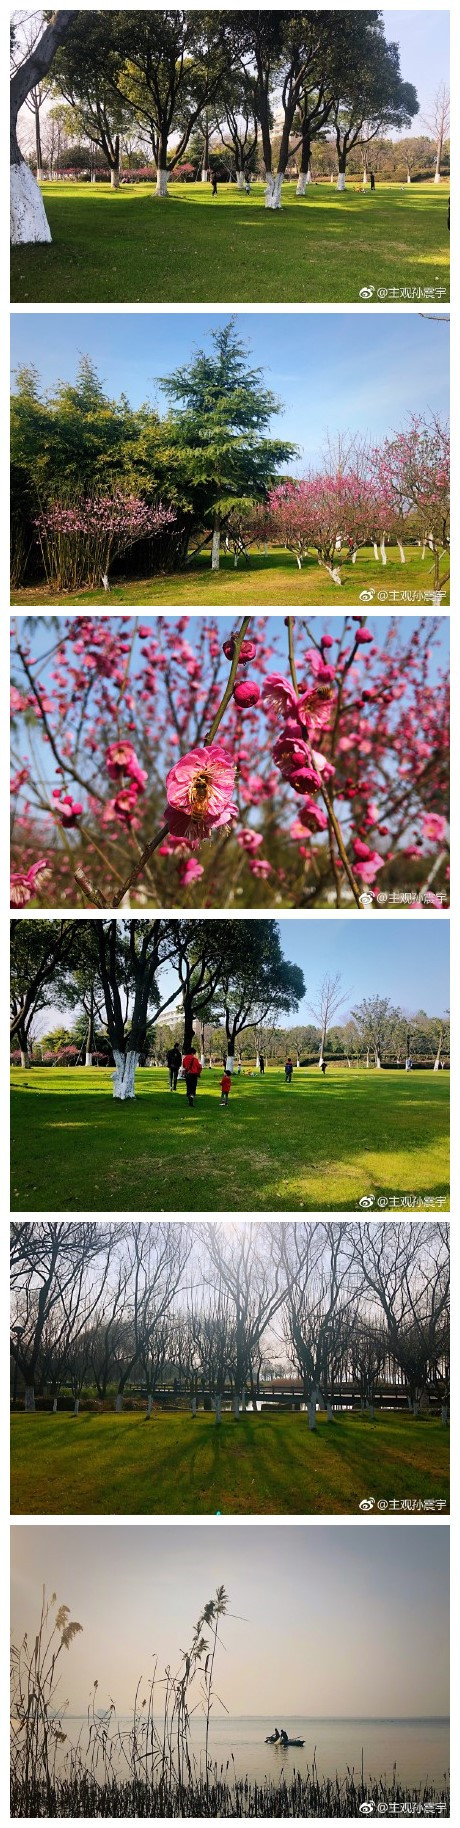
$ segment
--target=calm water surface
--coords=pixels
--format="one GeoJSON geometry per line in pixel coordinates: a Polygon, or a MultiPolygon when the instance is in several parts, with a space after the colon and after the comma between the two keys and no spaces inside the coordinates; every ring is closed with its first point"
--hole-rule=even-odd
{"type": "MultiPolygon", "coordinates": [[[[385,1777],[391,1782],[394,1764],[401,1781],[408,1786],[428,1783],[441,1787],[449,1765],[449,1721],[443,1718],[415,1719],[339,1719],[285,1716],[241,1717],[216,1715],[211,1724],[210,1757],[220,1767],[230,1761],[230,1775],[261,1781],[265,1775],[276,1780],[283,1767],[288,1774],[294,1767],[304,1774],[311,1765],[315,1750],[319,1777],[344,1778],[348,1766],[360,1775],[363,1749],[365,1779],[385,1777]],[[265,1737],[276,1727],[305,1740],[304,1749],[285,1749],[265,1745],[265,1737]]],[[[190,1746],[197,1763],[204,1762],[205,1724],[202,1716],[194,1715],[191,1722],[190,1746]]],[[[122,1735],[129,1732],[133,1716],[119,1716],[118,1726],[122,1735]]],[[[66,1721],[72,1739],[76,1738],[81,1722],[73,1718],[66,1721]]]]}

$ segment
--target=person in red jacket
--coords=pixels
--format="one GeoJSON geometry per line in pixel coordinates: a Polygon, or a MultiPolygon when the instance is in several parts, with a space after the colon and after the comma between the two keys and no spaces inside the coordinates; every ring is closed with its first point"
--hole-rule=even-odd
{"type": "Polygon", "coordinates": [[[221,1104],[227,1107],[229,1095],[231,1088],[231,1075],[225,1070],[221,1082],[221,1104]]]}
{"type": "Polygon", "coordinates": [[[193,1049],[189,1053],[185,1054],[182,1059],[182,1064],[185,1076],[187,1097],[189,1105],[193,1106],[195,1102],[198,1080],[202,1070],[201,1064],[193,1049]]]}

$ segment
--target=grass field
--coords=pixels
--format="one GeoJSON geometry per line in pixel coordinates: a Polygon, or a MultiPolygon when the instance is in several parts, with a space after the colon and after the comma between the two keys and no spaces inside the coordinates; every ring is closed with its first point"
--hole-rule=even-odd
{"type": "MultiPolygon", "coordinates": [[[[243,606],[332,605],[340,610],[344,605],[359,604],[360,591],[373,592],[373,601],[407,608],[415,600],[423,603],[433,590],[433,560],[428,551],[423,562],[420,550],[407,548],[405,566],[389,548],[386,567],[376,563],[372,549],[363,548],[353,566],[349,562],[343,567],[341,587],[334,586],[327,572],[311,559],[299,570],[293,556],[279,550],[269,554],[251,553],[249,564],[241,563],[235,571],[232,555],[223,555],[219,572],[212,572],[209,553],[200,555],[183,570],[172,574],[111,583],[110,599],[103,593],[104,605],[109,605],[196,606],[211,609],[216,606],[243,606]]],[[[82,590],[77,593],[58,596],[45,585],[11,591],[11,602],[18,604],[36,604],[54,606],[60,600],[67,606],[97,605],[101,600],[101,590],[82,590]]],[[[449,603],[448,585],[443,592],[443,603],[449,603]]]]}
{"type": "Polygon", "coordinates": [[[356,1513],[362,1498],[441,1498],[448,1501],[449,1432],[437,1418],[420,1419],[388,1413],[372,1421],[360,1415],[339,1416],[330,1424],[320,1418],[315,1432],[309,1430],[305,1414],[242,1414],[237,1424],[226,1411],[218,1429],[212,1415],[154,1412],[147,1426],[144,1414],[96,1414],[83,1411],[78,1415],[12,1415],[12,1482],[11,1505],[13,1513],[212,1514],[217,1510],[225,1514],[299,1514],[356,1513]]]}
{"type": "Polygon", "coordinates": [[[194,1108],[189,1108],[181,1085],[175,1095],[168,1091],[166,1069],[138,1069],[136,1104],[112,1101],[109,1069],[12,1068],[12,1207],[14,1211],[103,1211],[183,1212],[217,1211],[354,1210],[362,1200],[383,1211],[393,1196],[414,1196],[422,1201],[448,1203],[448,1074],[329,1069],[324,1079],[316,1067],[295,1073],[292,1087],[285,1086],[282,1070],[271,1069],[262,1078],[236,1077],[227,1110],[219,1108],[220,1069],[203,1074],[194,1108]]]}
{"type": "Polygon", "coordinates": [[[284,185],[282,212],[265,211],[263,184],[254,184],[250,197],[242,196],[231,186],[222,186],[215,201],[207,185],[171,185],[167,202],[157,200],[150,185],[131,185],[112,192],[109,186],[59,182],[42,185],[53,243],[12,249],[11,302],[116,302],[301,303],[358,301],[361,288],[373,288],[370,302],[385,302],[388,288],[397,288],[396,303],[406,287],[435,288],[434,296],[448,300],[449,258],[446,185],[378,186],[374,196],[351,187],[341,194],[329,184],[311,185],[304,199],[296,199],[294,182],[284,185]]]}

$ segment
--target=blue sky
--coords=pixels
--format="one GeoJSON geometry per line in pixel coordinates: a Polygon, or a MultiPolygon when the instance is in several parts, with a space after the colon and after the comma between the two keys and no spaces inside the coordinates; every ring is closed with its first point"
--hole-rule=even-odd
{"type": "MultiPolygon", "coordinates": [[[[400,49],[400,66],[403,80],[412,82],[416,89],[420,105],[419,112],[412,124],[411,133],[415,136],[428,132],[422,116],[431,116],[433,98],[436,90],[443,81],[449,87],[449,12],[445,10],[407,10],[382,11],[386,40],[396,40],[400,49]]],[[[397,137],[408,137],[404,129],[404,134],[397,137]]]]}
{"type": "MultiPolygon", "coordinates": [[[[328,432],[333,439],[338,431],[366,434],[375,442],[400,427],[411,413],[448,415],[449,405],[449,326],[415,314],[370,314],[270,313],[237,313],[235,327],[249,345],[250,361],[263,367],[267,383],[285,408],[273,421],[272,432],[300,445],[299,467],[321,459],[328,432]]],[[[44,387],[53,387],[58,380],[74,381],[80,355],[89,354],[109,395],[118,396],[124,391],[134,408],[147,399],[164,411],[167,405],[157,380],[191,359],[197,348],[209,345],[209,331],[227,322],[229,313],[188,312],[180,315],[140,313],[18,314],[12,316],[12,367],[35,364],[44,387]]]]}
{"type": "Polygon", "coordinates": [[[65,1664],[65,1691],[72,1712],[84,1709],[96,1674],[101,1700],[113,1694],[119,1712],[129,1708],[140,1671],[151,1671],[154,1652],[162,1669],[171,1659],[173,1668],[205,1599],[223,1582],[230,1597],[230,1617],[223,1622],[217,1689],[232,1714],[272,1713],[274,1702],[288,1714],[402,1718],[448,1713],[448,1530],[431,1527],[312,1525],[153,1525],[142,1522],[136,1526],[16,1527],[12,1531],[12,1622],[16,1642],[36,1628],[42,1582],[84,1627],[65,1664]]]}

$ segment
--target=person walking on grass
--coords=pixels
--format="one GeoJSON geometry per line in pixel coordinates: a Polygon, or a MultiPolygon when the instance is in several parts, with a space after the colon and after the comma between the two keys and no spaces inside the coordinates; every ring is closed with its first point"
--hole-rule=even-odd
{"type": "Polygon", "coordinates": [[[229,1094],[231,1089],[231,1076],[226,1070],[222,1076],[221,1085],[221,1107],[227,1107],[228,1105],[229,1094]]]}
{"type": "Polygon", "coordinates": [[[218,193],[217,186],[217,176],[214,171],[212,174],[212,186],[211,191],[212,197],[216,197],[218,193]]]}
{"type": "Polygon", "coordinates": [[[285,1081],[287,1084],[291,1084],[293,1075],[293,1062],[291,1057],[289,1056],[285,1064],[285,1081]]]}
{"type": "Polygon", "coordinates": [[[373,170],[370,173],[370,185],[371,195],[375,190],[375,176],[373,170]]]}
{"type": "Polygon", "coordinates": [[[185,1076],[186,1089],[187,1099],[190,1107],[194,1107],[196,1096],[198,1080],[201,1074],[202,1070],[201,1064],[197,1056],[193,1049],[182,1057],[182,1064],[185,1076]]]}
{"type": "Polygon", "coordinates": [[[170,1090],[176,1092],[178,1075],[181,1066],[182,1060],[181,1052],[177,1042],[173,1048],[168,1050],[166,1057],[169,1072],[170,1090]]]}
{"type": "Polygon", "coordinates": [[[323,1059],[320,1063],[321,1071],[323,1076],[325,1076],[327,1067],[327,1062],[323,1059]]]}
{"type": "Polygon", "coordinates": [[[265,1072],[265,1059],[262,1053],[259,1057],[259,1071],[263,1076],[265,1072]]]}

